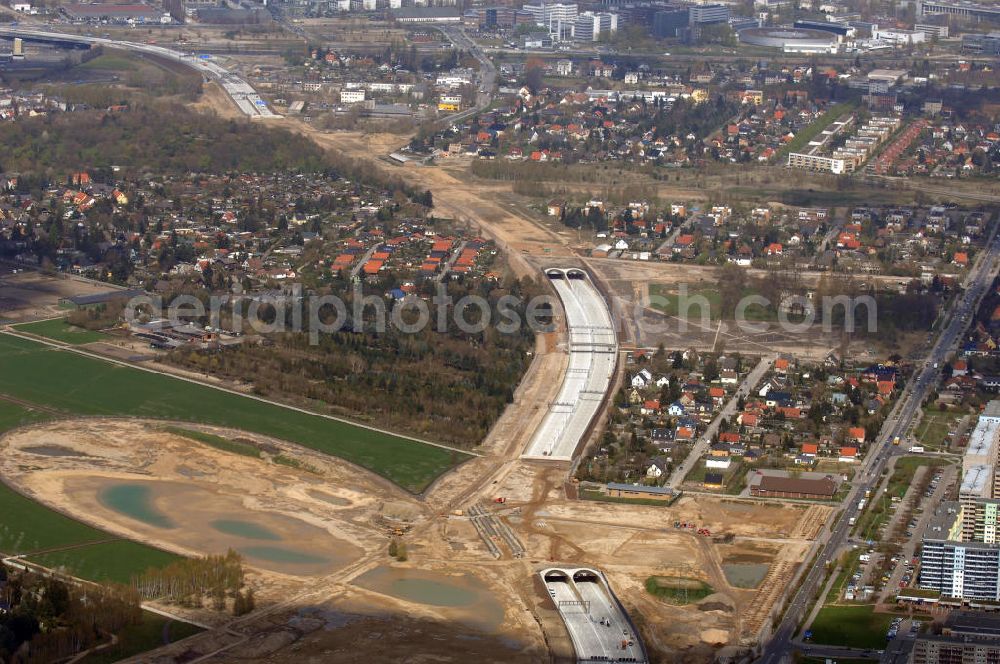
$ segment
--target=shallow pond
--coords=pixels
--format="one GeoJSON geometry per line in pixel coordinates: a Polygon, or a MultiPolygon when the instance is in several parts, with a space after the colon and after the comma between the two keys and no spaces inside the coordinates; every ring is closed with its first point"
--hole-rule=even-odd
{"type": "Polygon", "coordinates": [[[766,576],[770,566],[768,563],[728,563],[721,566],[728,582],[733,586],[739,588],[757,588],[766,576]]]}
{"type": "Polygon", "coordinates": [[[489,630],[495,630],[502,624],[504,617],[503,608],[495,597],[486,588],[480,579],[467,574],[451,575],[431,571],[380,566],[361,575],[353,581],[355,585],[382,594],[415,603],[460,611],[459,620],[489,630]]]}
{"type": "Polygon", "coordinates": [[[107,507],[128,517],[158,528],[170,529],[175,527],[173,521],[154,506],[152,499],[152,488],[147,484],[122,483],[108,486],[102,489],[98,495],[100,502],[107,507]]]}
{"type": "Polygon", "coordinates": [[[32,446],[21,448],[26,452],[43,456],[54,457],[88,457],[89,455],[64,446],[52,444],[32,446]]]}
{"type": "Polygon", "coordinates": [[[323,491],[315,490],[309,490],[308,494],[312,497],[325,502],[338,506],[348,506],[352,504],[349,500],[343,498],[323,491]]]}
{"type": "Polygon", "coordinates": [[[96,500],[96,506],[108,511],[113,521],[119,521],[129,529],[148,530],[150,535],[205,554],[221,554],[231,548],[243,555],[250,565],[293,575],[324,575],[354,559],[362,552],[359,548],[319,527],[285,513],[263,509],[249,509],[240,496],[208,490],[195,482],[149,481],[133,481],[96,477],[76,477],[68,479],[63,487],[67,495],[78,496],[83,509],[87,509],[88,500],[96,500]]]}

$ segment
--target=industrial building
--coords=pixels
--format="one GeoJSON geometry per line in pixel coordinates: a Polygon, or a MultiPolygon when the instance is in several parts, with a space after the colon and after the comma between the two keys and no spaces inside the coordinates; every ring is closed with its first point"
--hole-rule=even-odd
{"type": "Polygon", "coordinates": [[[838,483],[830,476],[816,478],[794,477],[783,477],[769,474],[765,474],[751,481],[749,489],[751,495],[757,497],[831,500],[837,492],[838,483]]]}
{"type": "Polygon", "coordinates": [[[573,25],[573,38],[580,41],[596,41],[603,35],[610,35],[618,30],[618,16],[612,13],[602,12],[588,12],[580,13],[573,25]]]}
{"type": "Polygon", "coordinates": [[[987,34],[973,34],[963,35],[962,40],[962,50],[969,53],[988,55],[1000,55],[1000,32],[992,32],[987,34]]]}
{"type": "Polygon", "coordinates": [[[856,29],[852,26],[841,23],[811,20],[797,20],[794,24],[794,28],[798,29],[817,30],[834,34],[839,42],[856,37],[856,29]]]}
{"type": "Polygon", "coordinates": [[[917,15],[921,17],[933,15],[953,15],[994,22],[1000,21],[1000,6],[994,5],[984,5],[972,2],[958,1],[953,2],[935,1],[920,1],[917,8],[917,15]]]}
{"type": "Polygon", "coordinates": [[[813,53],[836,53],[839,49],[838,36],[828,31],[810,29],[781,27],[745,28],[738,32],[739,41],[746,44],[776,48],[780,48],[783,52],[808,54],[813,53]]]}
{"type": "Polygon", "coordinates": [[[62,7],[63,13],[71,20],[81,22],[100,22],[138,24],[161,23],[172,23],[171,17],[161,9],[143,4],[82,3],[72,3],[62,7]]]}
{"type": "Polygon", "coordinates": [[[452,7],[408,7],[393,10],[391,16],[395,21],[403,23],[461,23],[462,15],[459,9],[452,7]]]}

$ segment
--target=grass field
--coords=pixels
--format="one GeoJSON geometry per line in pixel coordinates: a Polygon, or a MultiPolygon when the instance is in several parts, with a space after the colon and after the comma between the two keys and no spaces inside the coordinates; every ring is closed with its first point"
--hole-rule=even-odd
{"type": "Polygon", "coordinates": [[[947,434],[956,427],[957,421],[964,414],[957,412],[943,412],[935,408],[924,408],[920,422],[915,430],[916,438],[926,446],[937,447],[945,447],[947,443],[947,434]]]}
{"type": "Polygon", "coordinates": [[[137,69],[136,64],[126,57],[117,55],[106,55],[100,56],[78,66],[84,69],[116,71],[132,71],[137,69]]]}
{"type": "Polygon", "coordinates": [[[30,410],[13,403],[0,399],[0,432],[20,426],[49,419],[43,411],[30,410]]]}
{"type": "Polygon", "coordinates": [[[58,513],[18,493],[5,485],[0,484],[0,551],[7,553],[21,553],[55,548],[108,539],[109,535],[58,513]]]}
{"type": "Polygon", "coordinates": [[[654,576],[647,577],[645,584],[647,592],[666,602],[679,605],[697,602],[712,594],[714,590],[711,586],[699,580],[679,577],[654,576]]]}
{"type": "Polygon", "coordinates": [[[256,447],[250,444],[232,440],[212,434],[178,427],[166,426],[164,430],[170,433],[197,441],[223,451],[257,458],[261,458],[261,451],[256,447]]]}
{"type": "Polygon", "coordinates": [[[18,331],[32,334],[57,341],[75,345],[86,344],[104,340],[108,337],[102,333],[71,325],[62,319],[47,320],[21,324],[13,326],[18,331]]]}
{"type": "Polygon", "coordinates": [[[144,610],[142,623],[123,630],[119,635],[119,641],[115,645],[92,654],[80,660],[81,664],[110,664],[164,645],[175,642],[202,631],[199,627],[186,623],[173,620],[144,610]]]}
{"type": "Polygon", "coordinates": [[[127,540],[114,540],[56,552],[27,556],[27,560],[51,568],[59,568],[74,576],[100,582],[128,583],[135,576],[151,568],[160,568],[179,560],[177,555],[127,540]]]}
{"type": "MultiPolygon", "coordinates": [[[[687,292],[686,314],[689,319],[696,320],[701,319],[703,310],[701,297],[708,302],[709,316],[710,320],[717,320],[721,318],[731,319],[735,314],[735,310],[722,311],[722,296],[718,287],[708,287],[704,288],[689,288],[687,292]]],[[[650,308],[660,311],[669,316],[679,316],[679,294],[673,287],[660,284],[649,285],[650,308]]],[[[776,320],[776,314],[757,304],[749,304],[742,313],[744,319],[752,321],[763,321],[776,320]]],[[[757,291],[750,289],[745,289],[742,296],[760,295],[757,291]]]]}
{"type": "Polygon", "coordinates": [[[783,148],[779,152],[779,157],[783,157],[792,152],[798,152],[804,149],[813,139],[817,137],[836,120],[856,108],[857,102],[844,102],[832,106],[814,122],[803,129],[783,148]]]}
{"type": "Polygon", "coordinates": [[[57,512],[18,493],[4,484],[0,484],[0,551],[10,554],[27,554],[28,559],[41,565],[64,567],[71,574],[90,580],[127,582],[131,576],[142,572],[151,567],[159,567],[178,560],[178,556],[151,547],[120,539],[57,512]],[[29,554],[53,549],[64,549],[49,553],[29,554]]]}
{"type": "Polygon", "coordinates": [[[887,486],[889,498],[896,496],[902,498],[912,482],[918,466],[926,466],[930,468],[948,465],[949,461],[943,458],[915,456],[906,456],[896,459],[893,475],[887,486]]]}
{"type": "MultiPolygon", "coordinates": [[[[175,555],[132,542],[120,540],[109,534],[63,515],[20,494],[4,484],[0,483],[0,551],[9,554],[27,554],[68,547],[74,548],[28,557],[33,561],[47,566],[54,565],[63,566],[76,576],[97,581],[110,580],[127,582],[131,576],[154,566],[160,566],[178,559],[175,555]]],[[[0,432],[32,416],[31,412],[0,400],[0,432]]]]}
{"type": "MultiPolygon", "coordinates": [[[[702,300],[694,298],[704,297],[709,304],[711,319],[716,320],[721,316],[721,294],[718,288],[689,288],[687,294],[691,306],[687,310],[687,314],[695,319],[702,315],[702,307],[697,303],[702,300]]],[[[678,316],[678,309],[679,295],[673,287],[660,284],[653,284],[649,286],[650,307],[670,316],[678,316]]]]}
{"type": "Polygon", "coordinates": [[[893,616],[886,614],[874,614],[874,605],[860,605],[858,606],[826,606],[821,609],[811,627],[813,633],[812,642],[819,644],[871,649],[884,648],[886,641],[886,634],[893,616]]]}
{"type": "Polygon", "coordinates": [[[836,579],[832,585],[826,598],[826,603],[836,603],[846,588],[849,579],[857,568],[862,551],[860,550],[853,550],[844,557],[843,563],[836,579]]]}
{"type": "Polygon", "coordinates": [[[412,491],[421,491],[443,472],[467,458],[464,454],[431,446],[409,439],[251,399],[171,377],[147,372],[51,348],[42,344],[8,335],[0,335],[0,394],[82,415],[128,416],[192,421],[242,429],[280,438],[347,460],[369,469],[412,491]]]}
{"type": "Polygon", "coordinates": [[[600,502],[619,503],[663,507],[670,507],[682,494],[682,492],[677,492],[671,500],[665,500],[634,498],[623,498],[610,496],[600,491],[581,489],[579,492],[579,498],[585,500],[591,500],[600,502]]]}

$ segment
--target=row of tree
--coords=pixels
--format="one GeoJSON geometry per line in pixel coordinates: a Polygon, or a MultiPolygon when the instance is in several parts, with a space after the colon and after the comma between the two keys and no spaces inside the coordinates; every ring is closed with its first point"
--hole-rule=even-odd
{"type": "Polygon", "coordinates": [[[226,608],[228,601],[232,601],[234,615],[241,615],[252,610],[254,606],[252,588],[244,591],[245,579],[242,556],[230,548],[225,555],[211,555],[201,558],[185,559],[161,568],[153,568],[132,579],[132,588],[142,599],[158,599],[183,606],[201,608],[208,601],[214,610],[221,611],[226,608]]]}

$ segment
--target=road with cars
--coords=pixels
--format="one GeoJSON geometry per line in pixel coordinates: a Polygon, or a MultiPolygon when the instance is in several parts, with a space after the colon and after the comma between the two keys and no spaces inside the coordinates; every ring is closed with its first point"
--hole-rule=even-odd
{"type": "Polygon", "coordinates": [[[1000,248],[995,227],[986,248],[966,279],[964,292],[955,303],[951,314],[943,323],[939,336],[922,364],[917,367],[914,374],[872,446],[866,460],[855,477],[841,517],[821,545],[821,549],[812,566],[801,580],[799,587],[787,607],[783,618],[757,660],[761,664],[780,664],[791,661],[792,654],[798,647],[793,640],[798,627],[824,580],[828,567],[848,540],[851,528],[850,521],[860,515],[859,500],[879,484],[882,472],[891,456],[905,454],[905,445],[893,446],[894,437],[906,435],[915,415],[929,392],[936,385],[941,366],[966,327],[980,300],[992,283],[1000,260],[1000,248]]]}
{"type": "Polygon", "coordinates": [[[496,87],[497,77],[497,70],[487,53],[472,39],[465,32],[463,28],[456,26],[438,26],[439,30],[451,41],[454,46],[471,54],[479,63],[477,100],[475,105],[465,110],[448,116],[447,121],[450,125],[455,125],[484,110],[491,104],[496,87]]]}

